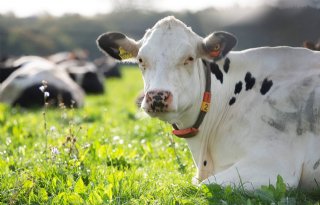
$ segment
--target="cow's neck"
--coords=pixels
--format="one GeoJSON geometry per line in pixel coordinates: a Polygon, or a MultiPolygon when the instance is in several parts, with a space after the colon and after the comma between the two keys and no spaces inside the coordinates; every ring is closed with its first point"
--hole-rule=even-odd
{"type": "MultiPolygon", "coordinates": [[[[184,117],[180,119],[191,119],[195,122],[190,126],[186,128],[180,128],[185,126],[181,124],[179,129],[178,123],[176,123],[172,124],[174,129],[173,134],[181,138],[189,138],[193,137],[197,135],[199,131],[199,127],[200,127],[210,107],[211,97],[211,73],[210,68],[204,60],[202,69],[197,66],[198,70],[194,73],[199,73],[199,75],[198,74],[199,80],[199,86],[200,90],[198,92],[199,95],[201,100],[200,103],[200,108],[196,105],[191,106],[191,111],[192,115],[190,116],[184,117]],[[198,108],[198,112],[196,115],[195,113],[197,110],[193,110],[194,108],[198,108]],[[193,116],[198,116],[195,120],[193,116]],[[201,76],[205,75],[203,80],[201,76]],[[199,70],[203,71],[205,72],[199,72],[199,70]]],[[[190,115],[190,112],[185,112],[185,113],[190,115]]],[[[187,122],[188,125],[191,122],[187,122]]],[[[197,101],[198,105],[199,101],[197,101]]]]}
{"type": "MultiPolygon", "coordinates": [[[[198,172],[197,176],[199,181],[203,180],[212,174],[215,170],[214,163],[212,156],[212,150],[210,150],[210,145],[215,139],[220,126],[225,114],[225,103],[229,97],[228,93],[232,92],[230,86],[227,85],[231,82],[226,82],[227,78],[222,84],[221,79],[217,78],[217,74],[211,74],[211,89],[212,94],[210,107],[208,112],[199,128],[199,131],[197,135],[191,138],[186,139],[193,156],[193,158],[198,168],[198,172]]],[[[195,104],[192,108],[185,113],[182,119],[184,119],[182,125],[191,126],[194,122],[199,111],[202,103],[202,96],[195,104]]],[[[199,93],[204,93],[205,87],[205,73],[203,67],[205,64],[201,63],[200,65],[202,69],[198,69],[202,72],[199,72],[199,79],[201,83],[199,93]]],[[[216,64],[220,67],[221,72],[223,72],[222,70],[224,59],[223,61],[216,64]]],[[[210,66],[209,64],[206,66],[210,66]]]]}

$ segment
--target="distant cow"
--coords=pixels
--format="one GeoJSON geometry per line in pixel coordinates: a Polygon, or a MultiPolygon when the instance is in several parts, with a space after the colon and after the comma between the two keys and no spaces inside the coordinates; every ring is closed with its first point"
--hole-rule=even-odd
{"type": "Polygon", "coordinates": [[[23,56],[21,57],[13,57],[7,58],[1,62],[0,63],[0,83],[1,83],[6,79],[15,71],[24,65],[24,64],[35,61],[47,61],[43,58],[38,56],[23,56]]]}
{"type": "Polygon", "coordinates": [[[282,47],[266,47],[230,52],[235,45],[237,40],[232,34],[225,32],[215,32],[204,38],[200,37],[184,24],[173,17],[168,17],[157,22],[155,26],[147,31],[142,39],[137,41],[119,33],[104,33],[97,40],[98,45],[102,51],[119,60],[132,59],[138,61],[144,80],[144,97],[141,107],[152,117],[156,117],[173,125],[175,135],[186,139],[192,153],[198,171],[195,180],[206,184],[213,183],[237,185],[242,183],[246,189],[258,188],[262,185],[275,184],[277,179],[277,175],[281,175],[289,187],[316,188],[320,180],[320,53],[302,48],[282,47]]]}
{"type": "Polygon", "coordinates": [[[59,65],[59,68],[64,70],[69,73],[70,77],[78,84],[83,88],[86,93],[90,93],[97,94],[104,93],[104,77],[102,72],[98,69],[96,65],[92,62],[87,61],[87,56],[82,52],[62,52],[54,54],[48,57],[49,60],[59,65]]]}
{"type": "Polygon", "coordinates": [[[69,77],[67,73],[61,70],[57,69],[55,64],[43,58],[33,57],[24,57],[17,60],[14,65],[21,63],[21,67],[10,75],[0,86],[0,102],[4,102],[14,106],[17,105],[24,107],[35,107],[44,105],[44,93],[39,88],[42,84],[42,80],[47,81],[48,85],[46,90],[49,94],[46,101],[53,106],[57,106],[61,103],[68,107],[72,106],[77,107],[82,106],[84,102],[84,93],[80,87],[69,77]]]}
{"type": "Polygon", "coordinates": [[[70,60],[58,64],[60,69],[65,70],[74,81],[83,88],[86,93],[91,93],[95,94],[104,93],[104,78],[103,74],[99,71],[94,63],[86,61],[70,60]]]}
{"type": "Polygon", "coordinates": [[[100,72],[102,72],[106,78],[121,78],[122,76],[120,69],[120,67],[119,63],[114,60],[113,58],[107,57],[102,57],[95,59],[94,62],[100,72]]]}

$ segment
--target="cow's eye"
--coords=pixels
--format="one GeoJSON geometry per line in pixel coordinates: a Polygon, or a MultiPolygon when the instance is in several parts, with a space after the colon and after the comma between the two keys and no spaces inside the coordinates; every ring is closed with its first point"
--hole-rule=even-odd
{"type": "Polygon", "coordinates": [[[192,56],[188,56],[190,57],[186,58],[185,62],[184,60],[184,65],[187,65],[195,60],[194,59],[192,56]]]}
{"type": "Polygon", "coordinates": [[[146,64],[144,60],[140,57],[138,58],[139,66],[143,71],[146,69],[146,64]]]}

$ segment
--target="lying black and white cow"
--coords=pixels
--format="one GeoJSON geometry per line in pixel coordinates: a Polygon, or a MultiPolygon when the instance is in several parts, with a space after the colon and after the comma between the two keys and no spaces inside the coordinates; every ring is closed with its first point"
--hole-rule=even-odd
{"type": "Polygon", "coordinates": [[[69,61],[60,62],[62,63],[58,64],[58,68],[63,70],[67,72],[72,79],[79,85],[83,88],[86,93],[98,94],[103,93],[104,93],[104,78],[103,73],[99,71],[94,63],[86,61],[72,60],[67,60],[69,61]]]}
{"type": "Polygon", "coordinates": [[[102,72],[98,69],[96,65],[92,62],[87,61],[87,57],[86,53],[80,52],[60,52],[52,55],[48,57],[49,60],[57,64],[60,69],[64,70],[69,73],[70,77],[78,84],[83,88],[86,93],[97,94],[104,93],[104,76],[102,72]]]}
{"type": "Polygon", "coordinates": [[[153,28],[148,30],[141,40],[136,41],[120,33],[105,33],[98,38],[97,42],[100,49],[118,60],[136,59],[143,75],[145,96],[141,106],[151,117],[155,117],[173,124],[175,135],[186,138],[198,171],[195,179],[206,184],[213,183],[238,185],[242,182],[247,189],[258,188],[262,185],[276,184],[277,175],[281,175],[290,188],[300,186],[307,189],[316,188],[320,180],[320,53],[302,48],[280,47],[264,47],[235,52],[228,52],[236,45],[236,38],[231,34],[224,32],[215,32],[204,38],[200,37],[184,24],[173,17],[168,17],[159,21],[153,28]]]}
{"type": "Polygon", "coordinates": [[[24,65],[24,64],[35,61],[41,61],[45,60],[41,57],[39,56],[24,56],[20,57],[12,57],[8,58],[4,61],[0,63],[0,83],[1,83],[5,80],[14,72],[24,65]]]}
{"type": "Polygon", "coordinates": [[[122,74],[120,70],[120,66],[118,62],[115,59],[108,57],[103,56],[98,58],[93,61],[94,63],[97,67],[99,71],[101,71],[106,78],[121,78],[122,76],[122,74]]]}
{"type": "Polygon", "coordinates": [[[0,86],[0,102],[4,102],[13,105],[18,105],[24,107],[35,107],[44,105],[44,93],[39,89],[42,85],[42,81],[46,81],[48,84],[45,91],[49,93],[47,97],[47,102],[52,105],[56,106],[63,102],[65,106],[71,107],[70,106],[78,107],[83,105],[84,101],[84,91],[71,79],[67,73],[61,70],[57,69],[55,64],[43,58],[30,56],[31,57],[22,57],[14,62],[13,66],[21,65],[21,67],[12,73],[0,86]]]}

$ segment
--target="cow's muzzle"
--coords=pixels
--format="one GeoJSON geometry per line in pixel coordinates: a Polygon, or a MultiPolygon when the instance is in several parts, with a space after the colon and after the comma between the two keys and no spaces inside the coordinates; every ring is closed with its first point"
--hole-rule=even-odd
{"type": "Polygon", "coordinates": [[[171,92],[170,91],[160,90],[151,90],[153,91],[148,91],[145,95],[145,104],[143,107],[144,110],[149,113],[163,112],[167,112],[170,110],[170,106],[172,102],[173,98],[173,96],[171,92]]]}

